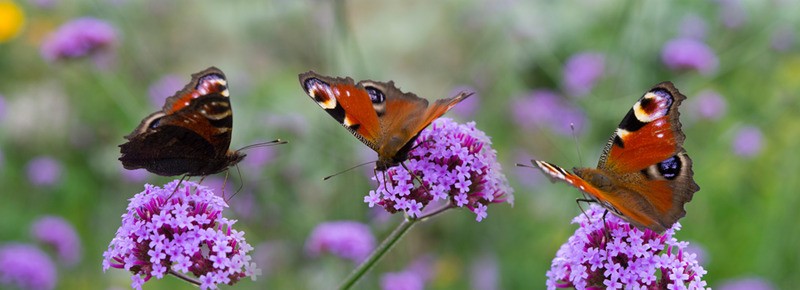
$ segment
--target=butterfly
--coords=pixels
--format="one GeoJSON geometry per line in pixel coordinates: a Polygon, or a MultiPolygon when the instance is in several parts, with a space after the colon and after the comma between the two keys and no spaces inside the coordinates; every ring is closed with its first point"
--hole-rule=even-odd
{"type": "Polygon", "coordinates": [[[458,103],[470,96],[471,93],[462,92],[454,97],[436,100],[430,107],[427,100],[419,97],[415,94],[402,92],[395,85],[393,81],[381,82],[366,80],[355,83],[353,79],[328,77],[310,71],[299,75],[299,80],[304,90],[314,101],[362,142],[379,154],[375,169],[381,171],[405,161],[408,153],[420,132],[458,103]]]}
{"type": "Polygon", "coordinates": [[[124,138],[129,140],[120,146],[121,155],[120,159],[125,169],[136,169],[143,168],[153,173],[164,176],[186,175],[191,176],[205,176],[223,171],[243,160],[246,154],[229,150],[232,128],[232,112],[226,78],[222,71],[213,66],[193,75],[190,83],[171,97],[167,98],[162,110],[155,112],[144,118],[135,130],[124,138]]]}
{"type": "Polygon", "coordinates": [[[590,199],[640,229],[650,229],[660,233],[666,230],[685,215],[684,205],[692,199],[693,194],[700,189],[693,179],[692,161],[683,147],[685,136],[681,129],[678,108],[680,104],[686,97],[679,92],[671,82],[663,82],[653,87],[640,98],[627,113],[607,143],[596,168],[573,168],[573,173],[545,161],[531,160],[553,181],[563,181],[587,193],[590,199]]]}

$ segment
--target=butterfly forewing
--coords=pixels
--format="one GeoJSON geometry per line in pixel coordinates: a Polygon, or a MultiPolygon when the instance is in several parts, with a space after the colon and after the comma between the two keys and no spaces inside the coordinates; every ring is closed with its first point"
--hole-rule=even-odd
{"type": "Polygon", "coordinates": [[[598,168],[605,169],[615,172],[637,172],[673,156],[681,150],[684,138],[679,120],[678,106],[686,97],[676,90],[671,82],[665,82],[655,86],[637,101],[623,119],[610,139],[598,164],[598,168]]]}

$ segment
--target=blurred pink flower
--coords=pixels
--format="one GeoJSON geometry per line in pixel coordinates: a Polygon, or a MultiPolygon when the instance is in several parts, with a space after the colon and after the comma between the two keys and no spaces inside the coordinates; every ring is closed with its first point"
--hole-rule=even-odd
{"type": "Polygon", "coordinates": [[[565,90],[569,95],[576,96],[583,96],[587,94],[592,90],[596,83],[603,75],[605,68],[605,57],[602,53],[596,52],[583,52],[572,55],[566,62],[563,69],[563,83],[565,90]]]}
{"type": "Polygon", "coordinates": [[[795,41],[795,34],[792,28],[787,26],[783,26],[778,28],[773,32],[771,42],[771,47],[775,50],[780,52],[784,52],[788,51],[794,47],[795,41]]]}
{"type": "Polygon", "coordinates": [[[747,278],[731,279],[724,281],[718,285],[715,289],[722,290],[770,290],[777,289],[772,283],[762,278],[758,277],[749,277],[747,278]]]}
{"type": "Polygon", "coordinates": [[[712,90],[704,90],[697,94],[697,95],[693,100],[694,105],[692,107],[693,113],[695,113],[699,119],[717,120],[723,116],[726,112],[727,106],[727,100],[717,92],[712,90]]]}
{"type": "Polygon", "coordinates": [[[724,25],[728,28],[733,29],[737,28],[741,26],[745,23],[747,15],[741,0],[717,0],[719,7],[719,15],[724,25]]]}
{"type": "Polygon", "coordinates": [[[409,271],[404,271],[400,272],[394,272],[388,273],[384,273],[380,279],[380,285],[382,290],[421,290],[425,289],[423,279],[416,273],[409,271]]]}
{"type": "Polygon", "coordinates": [[[694,39],[701,41],[705,39],[707,34],[707,25],[704,19],[696,14],[692,13],[685,16],[681,21],[680,26],[680,30],[679,35],[682,37],[694,39]]]}
{"type": "Polygon", "coordinates": [[[559,95],[552,91],[548,90],[533,90],[526,96],[515,99],[511,105],[511,113],[516,124],[521,127],[530,130],[544,127],[550,129],[554,132],[566,136],[571,136],[573,131],[570,124],[574,124],[576,134],[580,134],[582,131],[586,122],[586,117],[580,109],[569,104],[559,95]]]}
{"type": "Polygon", "coordinates": [[[739,129],[734,138],[732,145],[733,152],[737,155],[744,157],[753,157],[759,154],[763,145],[763,135],[760,129],[754,126],[746,126],[740,129],[739,129]]]}
{"type": "Polygon", "coordinates": [[[475,290],[493,290],[500,289],[499,279],[500,273],[497,259],[494,255],[484,254],[473,260],[470,270],[470,280],[471,288],[475,290]]]}
{"type": "Polygon", "coordinates": [[[173,74],[167,74],[162,77],[150,85],[148,89],[148,95],[152,104],[157,108],[163,107],[166,99],[173,95],[184,87],[186,81],[183,77],[173,74]]]}
{"type": "Polygon", "coordinates": [[[44,216],[35,221],[31,228],[31,233],[34,238],[54,248],[63,263],[70,266],[77,264],[82,259],[82,248],[80,239],[74,228],[69,222],[58,216],[44,216]]]}
{"type": "Polygon", "coordinates": [[[42,44],[40,51],[43,58],[48,61],[53,61],[67,59],[71,59],[98,55],[99,52],[110,49],[117,43],[118,39],[117,30],[110,24],[103,20],[87,17],[72,20],[64,24],[46,38],[42,44]]]}
{"type": "Polygon", "coordinates": [[[455,106],[449,111],[463,120],[472,120],[480,104],[480,96],[477,90],[473,87],[464,85],[460,85],[452,89],[448,95],[449,96],[453,96],[461,92],[474,93],[470,97],[464,100],[455,106]]]}
{"type": "Polygon", "coordinates": [[[134,183],[140,183],[146,180],[151,175],[144,169],[139,169],[131,170],[125,169],[120,166],[119,168],[122,179],[127,182],[134,183]]]}
{"type": "Polygon", "coordinates": [[[29,161],[26,168],[28,179],[33,185],[40,186],[50,186],[59,182],[62,174],[62,167],[59,161],[49,156],[41,156],[29,161]]]}
{"type": "Polygon", "coordinates": [[[39,249],[31,245],[15,243],[0,245],[0,285],[15,287],[28,290],[43,290],[54,289],[57,281],[57,276],[56,267],[47,255],[39,249]]]}
{"type": "Polygon", "coordinates": [[[708,45],[701,41],[689,38],[677,38],[667,42],[663,47],[661,56],[664,63],[668,68],[675,70],[695,70],[704,75],[713,74],[718,69],[719,62],[715,54],[708,45]]]}
{"type": "Polygon", "coordinates": [[[306,241],[305,249],[308,254],[315,257],[327,252],[339,257],[351,260],[354,262],[360,262],[367,257],[374,248],[376,243],[375,239],[367,225],[353,221],[334,221],[319,224],[312,232],[309,236],[306,241]]]}
{"type": "Polygon", "coordinates": [[[5,118],[6,114],[6,106],[7,106],[5,98],[1,93],[0,96],[0,122],[3,122],[5,118]]]}

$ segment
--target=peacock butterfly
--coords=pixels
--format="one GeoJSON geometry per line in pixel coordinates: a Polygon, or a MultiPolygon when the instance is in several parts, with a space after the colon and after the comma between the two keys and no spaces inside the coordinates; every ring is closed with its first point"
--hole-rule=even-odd
{"type": "Polygon", "coordinates": [[[240,162],[246,155],[237,151],[229,150],[232,128],[232,112],[226,78],[222,71],[214,66],[192,75],[192,80],[181,90],[167,99],[162,109],[145,117],[134,131],[125,137],[128,141],[120,146],[121,155],[119,159],[127,170],[143,168],[153,173],[164,176],[184,175],[193,176],[204,176],[220,172],[240,162]]]}
{"type": "Polygon", "coordinates": [[[596,168],[573,168],[574,174],[562,168],[544,161],[532,160],[533,163],[554,181],[563,181],[589,194],[589,198],[640,229],[648,228],[657,232],[663,232],[685,215],[684,204],[690,201],[699,188],[693,179],[692,162],[683,147],[685,136],[681,129],[678,108],[680,104],[686,97],[679,92],[671,82],[664,82],[655,86],[643,95],[631,108],[607,143],[596,168]]]}
{"type": "Polygon", "coordinates": [[[362,142],[378,153],[377,170],[384,170],[405,161],[408,153],[420,132],[455,105],[470,96],[471,93],[462,92],[454,97],[436,100],[430,107],[427,100],[419,97],[415,94],[402,92],[395,86],[393,81],[381,82],[366,80],[355,83],[353,79],[328,77],[310,71],[299,75],[299,80],[304,90],[314,101],[362,142]]]}

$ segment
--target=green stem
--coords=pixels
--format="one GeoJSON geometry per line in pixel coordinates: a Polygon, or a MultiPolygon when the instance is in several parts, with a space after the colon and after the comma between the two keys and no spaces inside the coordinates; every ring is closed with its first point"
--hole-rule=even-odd
{"type": "Polygon", "coordinates": [[[375,265],[377,261],[381,259],[402,237],[419,219],[415,218],[407,217],[369,256],[369,257],[354,270],[351,273],[344,282],[340,285],[339,289],[345,290],[351,288],[357,282],[375,265]]]}
{"type": "Polygon", "coordinates": [[[168,272],[168,274],[170,274],[187,282],[196,286],[200,286],[201,284],[199,281],[189,277],[171,269],[168,272]]]}

